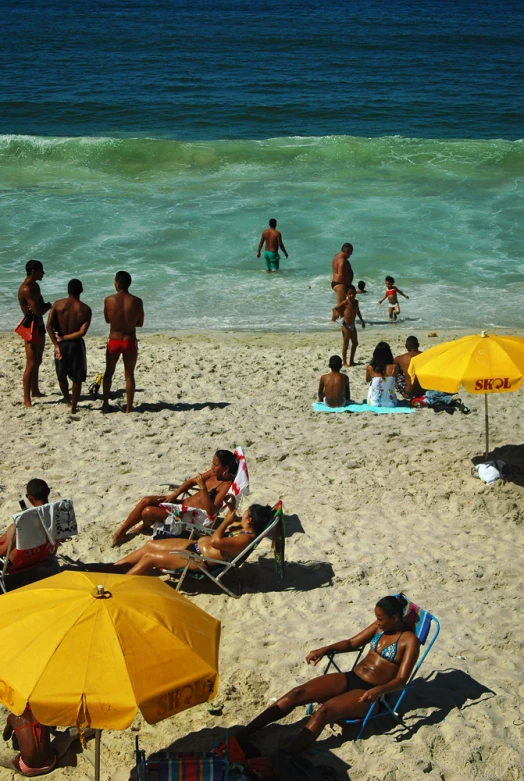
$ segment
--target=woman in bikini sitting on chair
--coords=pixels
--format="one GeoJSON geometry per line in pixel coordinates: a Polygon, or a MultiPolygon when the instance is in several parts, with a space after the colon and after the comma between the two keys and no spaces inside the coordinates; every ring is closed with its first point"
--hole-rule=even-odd
{"type": "Polygon", "coordinates": [[[293,689],[275,702],[238,733],[239,740],[249,737],[252,733],[289,714],[296,708],[314,702],[321,705],[288,747],[288,751],[296,752],[304,750],[316,740],[326,725],[345,719],[360,718],[365,716],[369,708],[381,695],[402,689],[408,681],[419,654],[419,642],[412,630],[407,627],[403,620],[403,611],[408,602],[402,595],[384,597],[375,606],[375,622],[352,638],[311,651],[306,658],[306,662],[317,664],[325,656],[333,652],[342,653],[357,650],[369,643],[371,649],[350,673],[339,672],[323,675],[293,689]]]}
{"type": "Polygon", "coordinates": [[[216,514],[224,504],[224,500],[234,480],[238,467],[236,456],[232,452],[225,450],[218,450],[214,455],[211,469],[185,481],[172,494],[149,496],[144,497],[135,507],[113,536],[113,546],[117,546],[126,540],[131,529],[133,535],[150,528],[155,524],[164,522],[170,514],[167,509],[159,506],[163,503],[173,503],[188,490],[194,487],[198,487],[198,491],[187,500],[191,508],[200,509],[211,515],[216,514]]]}
{"type": "MultiPolygon", "coordinates": [[[[166,539],[152,540],[136,551],[116,562],[115,566],[132,565],[127,574],[146,575],[154,568],[176,569],[186,567],[188,557],[176,555],[176,551],[190,551],[206,558],[215,559],[219,562],[233,559],[258,537],[269,524],[272,517],[272,509],[269,505],[265,506],[254,504],[249,507],[239,520],[234,510],[234,497],[227,497],[224,502],[228,505],[229,511],[224,520],[212,535],[203,537],[196,541],[185,539],[166,539]]],[[[194,570],[199,569],[191,562],[189,569],[194,570]]],[[[207,567],[214,565],[207,563],[207,567]]]]}

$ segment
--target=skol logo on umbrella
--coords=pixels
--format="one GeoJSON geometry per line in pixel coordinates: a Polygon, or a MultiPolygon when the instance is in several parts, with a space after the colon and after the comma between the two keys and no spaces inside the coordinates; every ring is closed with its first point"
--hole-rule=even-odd
{"type": "Polygon", "coordinates": [[[475,382],[475,390],[480,391],[497,390],[506,389],[510,389],[511,385],[510,381],[508,377],[504,378],[498,378],[480,379],[475,382]]]}

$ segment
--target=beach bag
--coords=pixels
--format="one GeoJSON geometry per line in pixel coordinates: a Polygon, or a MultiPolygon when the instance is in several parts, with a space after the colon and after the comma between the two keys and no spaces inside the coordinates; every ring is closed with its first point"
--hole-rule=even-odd
{"type": "Polygon", "coordinates": [[[30,312],[28,312],[14,330],[24,341],[28,342],[32,342],[33,340],[35,322],[33,314],[30,312]]]}
{"type": "Polygon", "coordinates": [[[472,475],[481,479],[484,483],[488,485],[500,479],[504,479],[507,475],[507,470],[505,462],[499,460],[495,461],[490,461],[476,465],[477,466],[472,467],[472,475]]]}

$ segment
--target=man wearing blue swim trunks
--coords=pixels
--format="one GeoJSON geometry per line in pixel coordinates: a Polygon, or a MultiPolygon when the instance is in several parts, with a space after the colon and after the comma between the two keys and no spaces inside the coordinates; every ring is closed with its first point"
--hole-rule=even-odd
{"type": "Polygon", "coordinates": [[[264,256],[268,272],[277,272],[279,269],[279,264],[280,258],[278,250],[281,249],[287,260],[288,254],[283,244],[281,233],[276,229],[277,223],[276,219],[269,219],[269,225],[270,227],[263,232],[259,244],[256,257],[260,258],[262,248],[265,242],[265,247],[264,256]]]}

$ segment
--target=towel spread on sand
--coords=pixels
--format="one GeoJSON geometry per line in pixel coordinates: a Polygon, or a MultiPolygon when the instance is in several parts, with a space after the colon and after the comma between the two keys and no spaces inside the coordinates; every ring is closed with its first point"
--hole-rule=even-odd
{"type": "Polygon", "coordinates": [[[315,402],[312,406],[314,412],[327,412],[331,413],[350,412],[358,413],[363,412],[373,412],[381,414],[389,414],[410,413],[416,411],[406,402],[400,401],[396,407],[377,407],[371,406],[364,402],[360,404],[355,402],[350,402],[344,406],[340,407],[331,407],[321,402],[315,402]]]}

